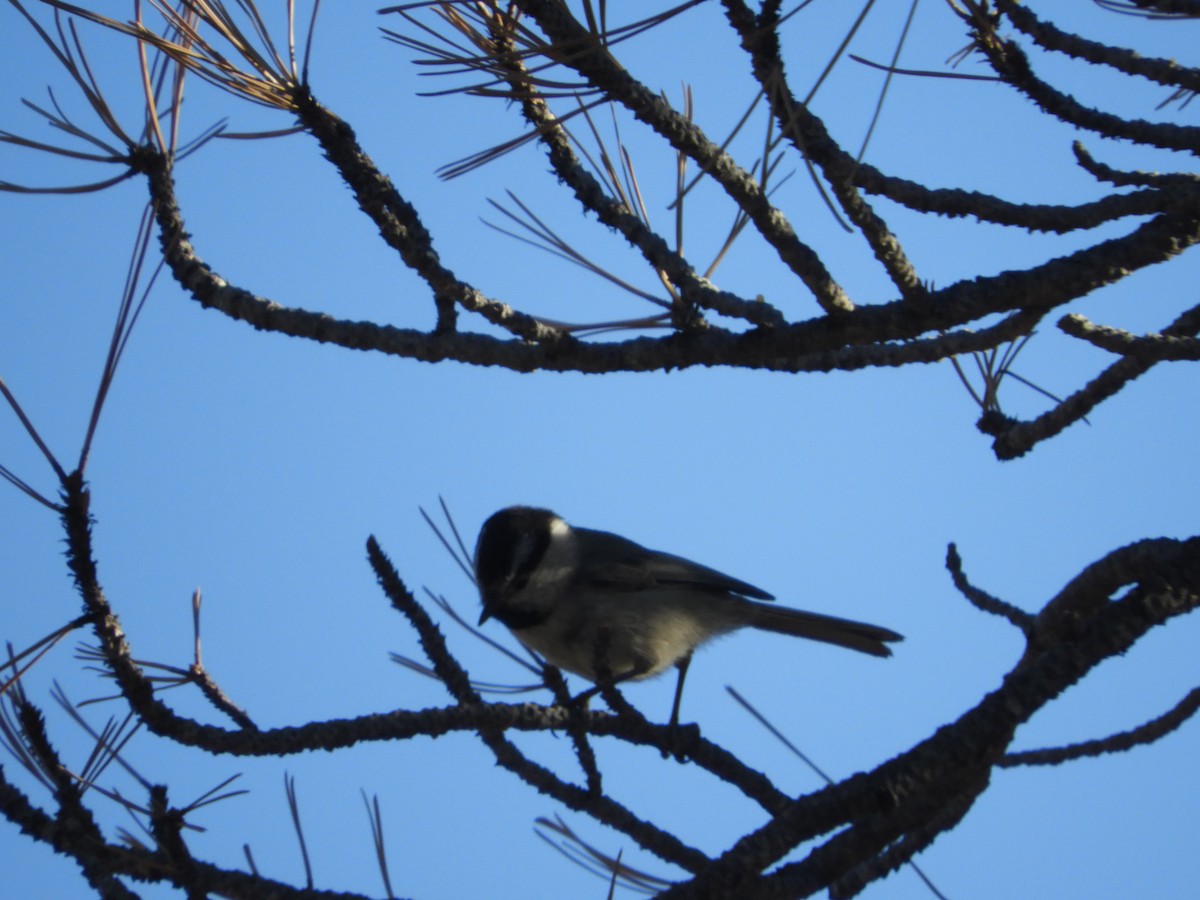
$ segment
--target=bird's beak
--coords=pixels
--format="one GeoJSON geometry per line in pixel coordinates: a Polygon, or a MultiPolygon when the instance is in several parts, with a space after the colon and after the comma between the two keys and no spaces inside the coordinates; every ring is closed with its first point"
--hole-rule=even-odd
{"type": "Polygon", "coordinates": [[[493,615],[489,607],[485,605],[477,625],[481,626],[493,615]]]}

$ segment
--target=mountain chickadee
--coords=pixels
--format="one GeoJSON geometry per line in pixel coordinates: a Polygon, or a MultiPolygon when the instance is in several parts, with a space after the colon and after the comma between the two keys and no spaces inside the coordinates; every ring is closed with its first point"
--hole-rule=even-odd
{"type": "Polygon", "coordinates": [[[707,640],[746,626],[833,644],[884,658],[892,654],[885,642],[902,640],[902,636],[888,629],[849,620],[755,602],[747,598],[769,601],[774,598],[761,589],[680,557],[648,549],[613,533],[573,527],[549,510],[515,505],[496,512],[483,524],[475,547],[474,568],[483,606],[480,624],[493,617],[504,623],[521,642],[555,666],[596,682],[597,653],[602,647],[604,667],[614,681],[652,677],[674,664],[680,669],[671,723],[676,722],[683,680],[694,649],[707,640]]]}

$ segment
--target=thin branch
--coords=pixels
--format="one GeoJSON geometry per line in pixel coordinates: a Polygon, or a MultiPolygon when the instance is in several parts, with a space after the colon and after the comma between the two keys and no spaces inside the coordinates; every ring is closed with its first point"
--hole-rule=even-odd
{"type": "Polygon", "coordinates": [[[577,54],[566,63],[612,100],[618,102],[649,126],[675,149],[692,159],[722,187],[738,207],[749,216],[761,235],[776,251],[781,259],[804,283],[827,312],[844,312],[854,308],[852,303],[814,251],[800,240],[782,212],[771,206],[759,184],[730,157],[713,144],[701,130],[635,79],[601,48],[597,47],[585,28],[562,6],[552,0],[519,0],[519,5],[556,44],[592,49],[577,54]]]}
{"type": "MultiPolygon", "coordinates": [[[[1082,419],[1101,402],[1117,393],[1130,382],[1141,376],[1166,356],[1156,358],[1153,354],[1146,356],[1131,355],[1123,357],[1111,365],[1085,386],[1066,398],[1062,403],[1033,420],[1023,422],[1000,416],[985,416],[979,423],[980,430],[995,436],[993,449],[999,459],[1012,459],[1021,456],[1038,443],[1057,434],[1075,422],[1082,419]]],[[[1185,311],[1160,333],[1160,338],[1190,338],[1200,333],[1200,305],[1185,311]]],[[[1074,327],[1069,322],[1067,328],[1074,327]]]]}
{"type": "Polygon", "coordinates": [[[989,594],[971,584],[962,570],[962,562],[955,544],[950,543],[947,550],[946,566],[950,573],[955,586],[964,597],[974,606],[984,612],[1004,618],[1020,630],[1028,640],[1032,637],[1035,625],[1035,616],[989,594]]]}
{"type": "Polygon", "coordinates": [[[1149,361],[1200,361],[1200,340],[1194,337],[1174,336],[1154,333],[1138,336],[1124,330],[1093,323],[1081,314],[1073,313],[1065,316],[1058,321],[1058,327],[1065,333],[1088,342],[1097,347],[1119,355],[1149,361]]]}
{"type": "Polygon", "coordinates": [[[1040,46],[1048,50],[1059,52],[1072,58],[1107,67],[1126,75],[1135,76],[1168,87],[1183,88],[1194,92],[1200,89],[1200,70],[1180,64],[1171,59],[1152,58],[1134,51],[1089,40],[1078,35],[1060,30],[1051,23],[1038,17],[1032,10],[1011,0],[996,0],[996,9],[1020,31],[1030,37],[1040,46]]]}
{"type": "Polygon", "coordinates": [[[1153,743],[1176,730],[1192,718],[1200,707],[1200,688],[1194,688],[1169,711],[1133,729],[1116,733],[1104,738],[1057,747],[1008,753],[997,764],[1002,767],[1013,767],[1025,765],[1056,765],[1081,758],[1094,757],[1110,753],[1122,752],[1153,743]]]}
{"type": "Polygon", "coordinates": [[[1145,146],[1174,150],[1195,154],[1200,153],[1200,128],[1169,123],[1154,123],[1138,119],[1126,119],[1082,104],[1035,75],[1026,54],[1014,41],[1001,37],[994,23],[979,0],[963,0],[963,5],[972,11],[977,46],[998,76],[1013,88],[1033,101],[1047,114],[1063,122],[1111,138],[1126,139],[1145,146]]]}

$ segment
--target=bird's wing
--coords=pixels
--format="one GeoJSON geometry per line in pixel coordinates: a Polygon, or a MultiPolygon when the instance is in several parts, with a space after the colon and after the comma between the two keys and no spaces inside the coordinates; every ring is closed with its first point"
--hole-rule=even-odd
{"type": "Polygon", "coordinates": [[[610,590],[641,591],[664,585],[683,585],[727,592],[762,600],[773,600],[773,596],[754,586],[707,567],[675,555],[650,550],[626,538],[607,532],[577,528],[576,531],[585,533],[586,539],[595,549],[598,563],[580,565],[575,579],[579,584],[602,586],[610,590]]]}

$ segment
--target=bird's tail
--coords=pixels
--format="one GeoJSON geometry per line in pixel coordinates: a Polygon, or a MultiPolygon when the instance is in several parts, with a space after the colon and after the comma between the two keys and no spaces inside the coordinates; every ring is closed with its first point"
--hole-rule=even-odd
{"type": "Polygon", "coordinates": [[[748,601],[747,605],[752,610],[748,624],[759,629],[821,641],[876,656],[887,657],[892,654],[887,642],[903,641],[903,636],[886,628],[850,620],[793,609],[748,601]]]}

